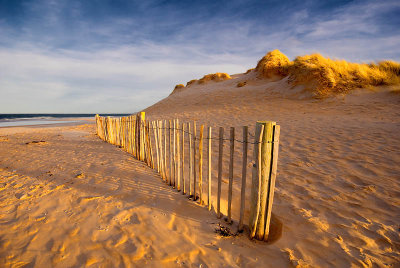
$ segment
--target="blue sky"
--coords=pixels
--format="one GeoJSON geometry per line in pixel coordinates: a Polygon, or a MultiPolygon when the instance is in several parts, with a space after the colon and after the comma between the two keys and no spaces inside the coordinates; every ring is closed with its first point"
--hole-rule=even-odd
{"type": "Polygon", "coordinates": [[[183,83],[213,72],[241,73],[255,66],[258,60],[270,50],[279,49],[292,59],[296,56],[318,52],[325,56],[359,62],[388,59],[400,61],[400,1],[322,1],[314,0],[292,1],[174,1],[70,0],[61,1],[51,0],[25,1],[11,0],[0,0],[0,113],[74,113],[135,112],[150,105],[167,96],[176,84],[183,83]]]}

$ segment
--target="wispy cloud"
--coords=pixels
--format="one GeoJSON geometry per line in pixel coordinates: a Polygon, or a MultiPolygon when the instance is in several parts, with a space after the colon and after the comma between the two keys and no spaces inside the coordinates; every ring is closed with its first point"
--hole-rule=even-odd
{"type": "Polygon", "coordinates": [[[295,1],[288,4],[275,1],[257,2],[232,1],[227,6],[215,1],[178,3],[159,1],[128,1],[116,4],[112,1],[100,1],[95,7],[86,1],[59,1],[41,0],[0,7],[0,47],[0,112],[133,112],[148,106],[169,94],[175,84],[198,78],[205,74],[219,71],[231,73],[243,72],[254,65],[267,51],[278,48],[290,57],[318,51],[327,56],[355,61],[366,61],[384,59],[400,60],[400,32],[396,12],[400,12],[400,4],[396,1],[361,1],[324,4],[318,1],[295,1]]]}

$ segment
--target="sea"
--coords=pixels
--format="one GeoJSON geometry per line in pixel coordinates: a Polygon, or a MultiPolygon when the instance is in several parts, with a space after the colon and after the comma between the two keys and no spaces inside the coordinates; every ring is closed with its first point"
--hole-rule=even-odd
{"type": "MultiPolygon", "coordinates": [[[[0,114],[0,127],[7,127],[26,126],[49,125],[58,124],[73,123],[75,124],[79,122],[82,123],[86,123],[85,119],[89,120],[94,118],[96,114],[0,114]]],[[[117,117],[131,115],[129,114],[99,114],[102,116],[106,116],[117,117]]]]}

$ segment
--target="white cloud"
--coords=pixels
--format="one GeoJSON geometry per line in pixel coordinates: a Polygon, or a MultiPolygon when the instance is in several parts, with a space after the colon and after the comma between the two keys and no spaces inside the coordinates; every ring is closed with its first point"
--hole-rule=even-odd
{"type": "Polygon", "coordinates": [[[31,48],[30,50],[22,49],[0,49],[0,113],[25,112],[53,112],[57,111],[68,112],[133,112],[146,107],[168,95],[176,83],[183,83],[194,78],[198,78],[207,73],[221,71],[234,73],[246,71],[243,63],[249,60],[245,57],[227,55],[219,56],[206,55],[212,59],[212,66],[204,59],[189,59],[184,62],[178,62],[175,58],[182,58],[181,52],[178,48],[157,46],[148,44],[142,47],[122,47],[111,50],[95,51],[91,53],[85,52],[65,51],[55,52],[31,48]]]}

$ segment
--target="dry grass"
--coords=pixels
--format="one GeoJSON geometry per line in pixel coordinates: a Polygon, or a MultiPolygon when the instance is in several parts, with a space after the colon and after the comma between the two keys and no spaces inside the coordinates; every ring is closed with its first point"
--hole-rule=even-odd
{"type": "Polygon", "coordinates": [[[184,89],[182,88],[185,88],[185,85],[181,84],[177,84],[171,94],[171,95],[180,91],[184,89]]]}
{"type": "Polygon", "coordinates": [[[364,64],[352,63],[342,60],[334,60],[324,57],[319,54],[315,54],[298,57],[294,60],[289,72],[291,81],[295,84],[311,85],[311,89],[316,95],[321,97],[339,93],[346,93],[357,88],[365,88],[384,85],[390,85],[399,83],[399,77],[396,73],[396,65],[390,62],[386,62],[378,64],[364,64]]]}
{"type": "Polygon", "coordinates": [[[197,81],[199,82],[197,83],[202,84],[209,81],[213,81],[218,82],[231,79],[230,75],[226,73],[217,73],[213,74],[208,74],[206,75],[202,78],[197,81]]]}
{"type": "Polygon", "coordinates": [[[304,85],[306,89],[311,91],[318,97],[322,97],[340,93],[346,93],[357,88],[367,88],[376,86],[400,84],[400,64],[392,61],[382,61],[384,62],[366,64],[352,63],[342,60],[335,60],[326,58],[319,54],[315,54],[296,57],[292,62],[282,53],[277,49],[266,54],[257,64],[256,71],[263,77],[269,77],[278,75],[282,77],[289,75],[289,81],[294,85],[304,85]]]}
{"type": "Polygon", "coordinates": [[[270,77],[276,75],[282,76],[286,76],[288,73],[288,68],[290,65],[290,61],[287,56],[282,53],[278,50],[274,50],[269,52],[258,62],[258,63],[255,69],[261,76],[266,77],[270,77]]]}
{"type": "Polygon", "coordinates": [[[247,83],[248,82],[245,81],[237,83],[237,87],[242,87],[246,85],[247,83]]]}
{"type": "Polygon", "coordinates": [[[189,86],[194,83],[198,81],[197,79],[192,79],[194,80],[189,80],[191,81],[187,82],[186,87],[189,86]]]}
{"type": "Polygon", "coordinates": [[[197,80],[198,79],[190,80],[191,81],[187,82],[186,87],[196,83],[201,84],[203,84],[207,82],[212,81],[218,82],[227,80],[231,79],[230,75],[226,73],[216,73],[212,74],[208,74],[202,77],[201,79],[197,80]]]}
{"type": "Polygon", "coordinates": [[[174,89],[180,89],[185,87],[185,85],[181,84],[177,84],[179,85],[176,85],[174,89]]]}

